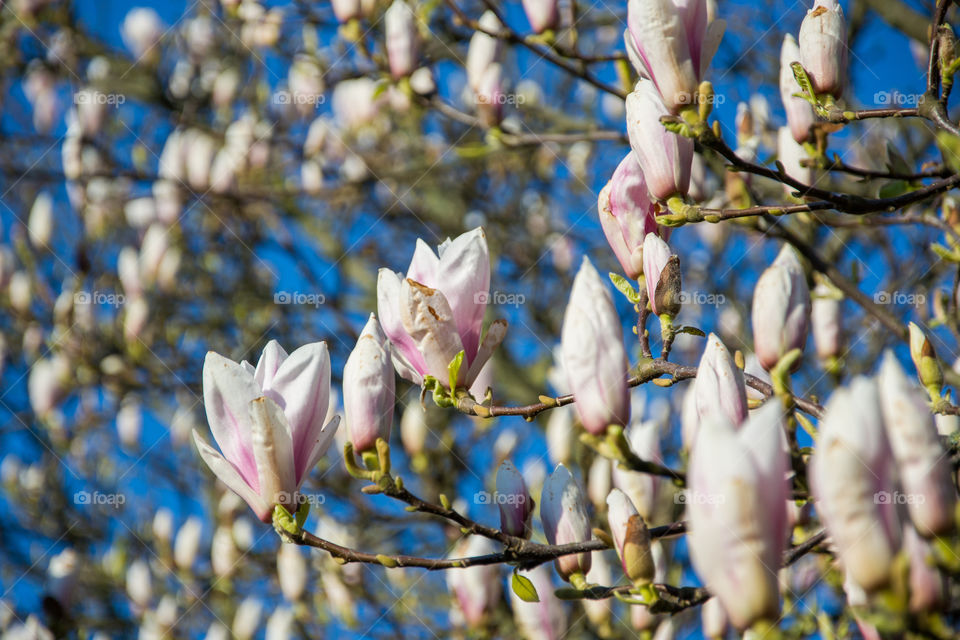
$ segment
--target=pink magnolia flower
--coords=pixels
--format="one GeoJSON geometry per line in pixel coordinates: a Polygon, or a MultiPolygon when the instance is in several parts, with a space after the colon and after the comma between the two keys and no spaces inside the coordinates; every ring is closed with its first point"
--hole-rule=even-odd
{"type": "Polygon", "coordinates": [[[630,401],[626,375],[629,364],[623,342],[622,328],[610,292],[589,260],[585,258],[575,279],[564,317],[561,342],[563,367],[567,382],[575,397],[575,407],[585,429],[595,435],[605,433],[610,424],[625,425],[629,419],[630,401]]]}
{"type": "Polygon", "coordinates": [[[651,308],[654,314],[659,315],[665,310],[659,308],[656,295],[658,286],[661,281],[661,276],[670,259],[674,255],[667,243],[660,238],[654,233],[648,233],[644,239],[643,248],[643,258],[646,287],[651,308]]]}
{"type": "Polygon", "coordinates": [[[670,113],[651,81],[641,79],[626,99],[627,131],[631,148],[639,163],[650,193],[656,199],[664,200],[673,195],[685,195],[689,189],[694,147],[693,140],[668,131],[659,119],[670,113]]]}
{"type": "Polygon", "coordinates": [[[779,588],[777,575],[786,541],[788,485],[786,475],[789,466],[786,454],[782,409],[780,402],[770,401],[756,411],[738,432],[722,413],[716,412],[703,421],[690,459],[687,510],[690,527],[688,542],[694,568],[709,589],[719,600],[734,626],[742,631],[761,619],[775,620],[779,610],[779,588]]]}
{"type": "Polygon", "coordinates": [[[641,76],[653,82],[670,111],[674,113],[693,103],[700,83],[721,41],[725,27],[725,21],[714,19],[710,0],[629,0],[628,5],[628,29],[624,35],[627,51],[632,63],[641,76]]]}
{"type": "MultiPolygon", "coordinates": [[[[462,569],[453,569],[446,572],[447,585],[455,600],[463,623],[470,628],[478,628],[483,624],[488,615],[492,613],[500,599],[501,591],[501,582],[498,565],[477,565],[462,569]]],[[[477,535],[472,535],[459,542],[450,556],[454,558],[471,557],[496,553],[500,550],[494,542],[487,538],[477,535]]]]}
{"type": "Polygon", "coordinates": [[[345,419],[354,450],[361,452],[374,449],[377,437],[388,441],[393,420],[395,397],[395,375],[388,342],[375,316],[372,313],[345,365],[343,372],[343,400],[345,419]]]}
{"type": "Polygon", "coordinates": [[[490,266],[488,249],[484,232],[480,227],[440,244],[438,256],[419,238],[405,278],[389,269],[380,269],[377,289],[379,318],[384,332],[391,341],[393,361],[399,375],[416,384],[422,384],[425,376],[434,376],[445,388],[449,383],[448,366],[461,350],[465,353],[457,382],[457,387],[469,387],[505,336],[507,324],[505,320],[494,320],[481,342],[482,321],[489,297],[490,266]]]}
{"type": "Polygon", "coordinates": [[[812,83],[817,94],[829,94],[836,98],[842,96],[847,72],[847,41],[846,25],[842,9],[837,0],[816,0],[812,9],[808,11],[801,25],[799,37],[800,60],[812,83]]]}
{"type": "Polygon", "coordinates": [[[238,363],[213,352],[208,352],[203,367],[204,403],[211,431],[221,453],[212,447],[194,430],[194,440],[202,458],[221,481],[246,501],[262,521],[269,523],[276,503],[295,511],[298,501],[298,492],[308,474],[332,443],[340,419],[336,417],[325,425],[330,389],[330,363],[326,343],[318,342],[300,347],[289,356],[275,340],[267,344],[255,368],[246,361],[238,363]]]}
{"type": "Polygon", "coordinates": [[[419,49],[419,37],[416,14],[411,6],[404,0],[394,0],[384,15],[386,45],[388,60],[392,76],[398,78],[411,74],[416,68],[419,49]]]}
{"type": "Polygon", "coordinates": [[[708,415],[721,411],[736,428],[747,418],[748,413],[745,381],[743,371],[739,369],[729,351],[720,339],[712,333],[708,336],[707,345],[701,358],[694,383],[698,416],[701,421],[707,419],[708,415]]]}
{"type": "Polygon", "coordinates": [[[497,503],[499,507],[502,531],[510,535],[527,538],[531,535],[530,522],[534,509],[533,501],[528,492],[523,476],[511,462],[505,460],[498,469],[496,476],[496,491],[498,495],[497,503]]]}
{"type": "Polygon", "coordinates": [[[836,548],[840,561],[853,582],[868,593],[886,586],[890,579],[894,559],[901,547],[901,524],[895,497],[898,490],[895,463],[885,431],[876,384],[867,378],[857,377],[849,386],[835,391],[826,405],[825,414],[820,423],[820,434],[808,471],[817,510],[836,548]]]}
{"type": "Polygon", "coordinates": [[[555,28],[558,22],[558,0],[521,0],[524,10],[534,32],[541,33],[549,29],[555,28]]]}
{"type": "Polygon", "coordinates": [[[802,265],[792,247],[785,245],[772,265],[762,273],[755,288],[752,307],[752,318],[754,346],[758,361],[765,370],[769,371],[776,365],[780,358],[793,349],[802,349],[806,343],[811,307],[810,293],[802,265]]]}
{"type": "MultiPolygon", "coordinates": [[[[590,522],[586,509],[586,504],[581,488],[566,467],[560,463],[544,484],[541,496],[540,513],[545,535],[550,545],[559,545],[588,541],[592,537],[590,522]]],[[[591,565],[591,554],[588,552],[561,556],[555,560],[558,573],[566,580],[576,572],[587,573],[591,565]]]]}
{"type": "Polygon", "coordinates": [[[644,176],[636,157],[631,151],[621,161],[607,185],[601,190],[598,201],[598,208],[601,225],[608,242],[628,277],[636,280],[643,271],[642,252],[644,238],[649,233],[658,233],[658,226],[655,218],[657,207],[650,197],[644,176]]]}

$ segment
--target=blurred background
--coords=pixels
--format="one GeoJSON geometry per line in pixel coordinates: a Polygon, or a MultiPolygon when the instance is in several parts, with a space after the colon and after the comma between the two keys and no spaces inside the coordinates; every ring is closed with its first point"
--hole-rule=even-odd
{"type": "MultiPolygon", "coordinates": [[[[503,567],[488,578],[493,601],[485,629],[467,631],[443,574],[334,563],[324,554],[286,545],[223,487],[200,461],[189,435],[194,427],[209,440],[199,384],[206,350],[255,362],[267,340],[276,339],[289,351],[309,341],[328,342],[335,382],[368,314],[376,309],[376,269],[405,270],[418,237],[432,246],[477,226],[485,228],[493,261],[490,319],[505,316],[511,327],[486,379],[498,404],[526,403],[565,391],[554,370],[554,351],[572,278],[585,255],[604,273],[621,271],[599,228],[596,197],[625,153],[623,33],[627,2],[564,1],[557,50],[532,39],[520,1],[454,3],[470,21],[494,5],[517,38],[501,43],[505,102],[498,127],[477,109],[463,68],[472,31],[445,1],[416,2],[423,72],[395,82],[386,65],[382,0],[361,21],[340,25],[329,3],[316,0],[9,0],[0,4],[0,513],[0,627],[13,637],[111,637],[519,637],[503,567]]],[[[392,446],[397,473],[421,496],[449,495],[470,518],[496,526],[497,509],[476,496],[491,488],[498,463],[508,457],[522,470],[534,496],[553,465],[566,461],[589,487],[599,525],[612,470],[574,439],[571,412],[481,421],[419,403],[419,390],[400,384],[392,446]]],[[[785,219],[871,296],[886,293],[893,312],[928,329],[940,356],[952,363],[957,351],[956,270],[928,249],[943,233],[934,226],[847,225],[818,217],[785,219]]],[[[811,2],[718,1],[718,13],[729,25],[709,75],[717,95],[715,114],[727,139],[772,165],[783,114],[777,83],[782,35],[796,32],[811,2]]],[[[678,322],[718,333],[731,348],[751,351],[749,312],[753,286],[780,246],[747,223],[684,226],[671,234],[689,297],[678,322]]],[[[342,437],[304,485],[315,501],[306,529],[363,551],[439,557],[451,553],[460,533],[379,496],[364,496],[342,467],[342,437]]],[[[906,105],[924,90],[930,1],[852,0],[843,3],[850,28],[850,106],[906,105]]],[[[831,137],[831,149],[849,166],[880,169],[940,162],[932,131],[924,121],[867,120],[831,137]]],[[[828,375],[809,348],[795,390],[820,399],[855,373],[873,370],[879,351],[892,346],[907,365],[907,348],[857,306],[845,300],[846,349],[842,374],[828,375]]],[[[835,576],[817,580],[824,558],[810,557],[791,570],[787,612],[791,638],[850,626],[835,576]]],[[[660,636],[703,637],[696,608],[665,622],[638,619],[615,599],[592,609],[566,602],[567,638],[660,636]]],[[[679,426],[685,383],[667,389],[646,385],[634,393],[633,420],[656,423],[664,461],[681,466],[679,426]]],[[[716,157],[706,156],[700,200],[727,207],[736,191],[716,157]]],[[[676,585],[697,585],[682,540],[663,544],[665,580],[676,585]]],[[[818,186],[876,196],[884,183],[841,173],[821,173],[818,186]]],[[[663,482],[654,500],[656,526],[681,517],[673,489],[663,482]]],[[[695,365],[705,342],[685,334],[675,345],[673,361],[695,365]]],[[[750,187],[762,202],[789,202],[782,186],[754,178],[750,187]]],[[[609,573],[591,579],[614,585],[620,572],[610,551],[594,562],[609,573]]],[[[636,313],[616,294],[628,339],[636,313]]],[[[916,212],[937,215],[936,200],[916,212]]]]}

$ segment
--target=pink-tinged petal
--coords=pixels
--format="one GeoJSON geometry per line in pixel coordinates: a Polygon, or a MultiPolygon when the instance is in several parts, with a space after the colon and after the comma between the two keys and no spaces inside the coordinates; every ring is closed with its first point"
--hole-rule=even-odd
{"type": "Polygon", "coordinates": [[[659,200],[664,200],[674,195],[688,193],[694,148],[693,141],[667,130],[660,119],[670,113],[653,83],[646,80],[640,80],[626,99],[627,131],[631,148],[642,170],[650,195],[659,200]]]}
{"type": "Polygon", "coordinates": [[[633,38],[644,67],[651,75],[651,79],[671,111],[676,112],[685,106],[690,105],[699,85],[699,78],[696,66],[691,58],[686,26],[680,13],[672,0],[631,0],[628,4],[628,29],[633,38]]]}
{"type": "Polygon", "coordinates": [[[316,342],[297,348],[280,366],[270,386],[263,389],[263,393],[282,407],[292,432],[293,449],[296,462],[296,474],[299,478],[304,470],[305,459],[316,434],[322,428],[328,412],[330,381],[331,375],[329,353],[325,342],[316,342]]]}
{"type": "MultiPolygon", "coordinates": [[[[251,486],[243,477],[238,469],[205,441],[196,430],[193,430],[193,437],[198,450],[203,460],[219,479],[230,489],[242,498],[254,511],[259,519],[265,522],[269,521],[272,515],[271,506],[266,504],[258,495],[259,485],[251,486]]],[[[259,482],[255,475],[255,481],[259,482]]]]}
{"type": "Polygon", "coordinates": [[[711,333],[708,337],[707,345],[702,356],[694,383],[698,415],[702,417],[718,410],[722,411],[736,427],[746,419],[748,412],[747,405],[746,388],[743,373],[736,365],[731,354],[723,343],[715,334],[711,333]]]}
{"type": "Polygon", "coordinates": [[[416,242],[414,254],[407,271],[406,277],[431,287],[437,288],[437,283],[442,277],[442,273],[440,267],[440,260],[434,252],[426,242],[418,238],[416,242]]]}
{"type": "Polygon", "coordinates": [[[434,283],[420,281],[408,274],[409,278],[440,290],[446,298],[453,312],[456,325],[468,361],[472,364],[479,345],[483,319],[489,294],[490,282],[490,263],[488,246],[483,229],[479,227],[439,246],[440,259],[438,281],[434,283]]]}
{"type": "Polygon", "coordinates": [[[418,386],[422,386],[423,382],[423,377],[421,373],[408,362],[404,354],[399,351],[392,342],[389,345],[391,354],[391,358],[396,371],[399,376],[418,386]]]}
{"type": "Polygon", "coordinates": [[[713,19],[707,27],[703,41],[701,45],[699,58],[700,62],[700,75],[702,79],[705,74],[720,45],[724,35],[726,27],[726,21],[722,19],[713,19]]]}
{"type": "MultiPolygon", "coordinates": [[[[453,313],[444,295],[438,290],[427,287],[408,278],[402,283],[400,296],[401,304],[400,311],[404,329],[409,335],[426,363],[426,372],[435,377],[443,386],[448,386],[448,366],[463,348],[453,317],[453,313]]],[[[465,377],[467,372],[462,366],[460,376],[465,377]]]]}
{"type": "Polygon", "coordinates": [[[262,353],[255,370],[255,381],[262,390],[265,386],[269,386],[281,364],[287,359],[288,354],[276,340],[272,340],[267,343],[262,353]]]}
{"type": "Polygon", "coordinates": [[[350,438],[356,451],[374,450],[377,437],[388,441],[393,421],[395,398],[395,374],[386,337],[372,313],[348,358],[343,370],[343,401],[345,418],[350,438]]]}
{"type": "Polygon", "coordinates": [[[478,377],[484,366],[488,363],[490,358],[497,347],[501,344],[505,337],[508,326],[507,320],[499,319],[492,322],[485,335],[475,358],[470,364],[462,384],[471,386],[478,377]]]}
{"type": "Polygon", "coordinates": [[[401,278],[394,272],[388,269],[380,269],[378,273],[377,293],[378,305],[377,314],[384,332],[390,340],[399,357],[394,357],[394,362],[400,375],[413,382],[418,382],[404,373],[401,367],[401,363],[406,363],[412,370],[417,372],[417,377],[421,379],[426,370],[426,365],[422,356],[411,338],[404,328],[401,318],[400,303],[401,278]]]}
{"type": "Polygon", "coordinates": [[[254,366],[250,363],[245,360],[239,363],[241,367],[255,379],[256,379],[256,370],[254,366]]]}
{"type": "Polygon", "coordinates": [[[316,435],[316,439],[312,442],[309,454],[306,456],[303,474],[298,476],[296,486],[298,490],[319,460],[325,455],[332,443],[333,443],[340,424],[340,416],[335,415],[320,432],[316,435]]]}
{"type": "Polygon", "coordinates": [[[800,88],[794,76],[791,64],[795,62],[800,62],[800,49],[792,34],[786,34],[781,47],[779,84],[781,97],[790,131],[796,142],[801,143],[808,139],[810,135],[810,130],[816,119],[812,105],[807,101],[794,95],[800,92],[800,88]]]}
{"type": "Polygon", "coordinates": [[[616,169],[611,179],[612,186],[610,194],[610,209],[620,225],[627,246],[634,250],[641,246],[648,233],[656,233],[658,228],[655,220],[656,206],[651,199],[643,172],[635,154],[628,152],[616,169]]]}
{"type": "Polygon", "coordinates": [[[648,233],[643,244],[643,257],[645,280],[649,300],[653,313],[659,315],[656,305],[656,290],[659,283],[661,274],[673,254],[666,242],[653,233],[648,233]]]}
{"type": "Polygon", "coordinates": [[[249,405],[249,414],[252,427],[252,438],[254,454],[256,460],[261,498],[270,505],[279,504],[295,509],[296,493],[295,467],[293,445],[289,424],[280,406],[267,396],[253,400],[249,405]]]}
{"type": "Polygon", "coordinates": [[[610,203],[610,194],[612,182],[608,182],[601,191],[598,198],[598,211],[602,229],[610,246],[627,276],[632,279],[637,279],[642,272],[642,249],[636,253],[641,259],[634,262],[632,253],[625,241],[623,231],[619,223],[612,213],[610,203]]]}
{"type": "Polygon", "coordinates": [[[691,60],[698,78],[702,78],[705,67],[701,67],[701,52],[704,40],[710,20],[708,14],[708,2],[704,0],[673,0],[679,12],[684,25],[691,60]]]}
{"type": "Polygon", "coordinates": [[[248,404],[262,394],[250,372],[240,365],[214,352],[207,352],[203,369],[203,386],[204,404],[210,429],[225,458],[235,465],[250,486],[259,486],[256,479],[256,464],[254,460],[248,411],[248,404]]]}

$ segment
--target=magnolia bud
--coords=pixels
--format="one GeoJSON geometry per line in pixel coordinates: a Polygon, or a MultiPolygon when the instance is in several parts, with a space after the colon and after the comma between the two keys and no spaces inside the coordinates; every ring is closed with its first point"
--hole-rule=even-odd
{"type": "Polygon", "coordinates": [[[910,598],[909,603],[909,608],[911,612],[919,614],[930,613],[939,609],[944,601],[947,585],[943,576],[935,561],[935,557],[931,543],[921,537],[913,528],[908,526],[904,531],[904,548],[910,560],[909,583],[910,598]]]}
{"type": "Polygon", "coordinates": [[[601,455],[594,457],[587,473],[586,487],[587,493],[590,503],[594,505],[595,509],[602,510],[606,502],[606,498],[612,487],[612,460],[601,455]]]}
{"type": "Polygon", "coordinates": [[[200,539],[202,532],[202,522],[197,516],[190,516],[185,522],[178,531],[174,543],[174,560],[177,567],[185,571],[189,571],[193,564],[199,551],[200,539]]]}
{"type": "Polygon", "coordinates": [[[211,565],[214,575],[220,578],[227,578],[233,573],[240,558],[239,552],[233,539],[231,526],[220,525],[216,528],[211,541],[211,565]]]}
{"type": "Polygon", "coordinates": [[[888,351],[884,357],[878,377],[880,400],[886,431],[897,466],[902,487],[908,498],[907,505],[910,516],[918,532],[925,537],[949,534],[954,528],[954,513],[957,501],[949,459],[941,444],[932,416],[924,401],[923,393],[911,384],[892,352],[888,351]]]}
{"type": "Polygon", "coordinates": [[[771,370],[784,355],[794,349],[802,349],[806,342],[811,304],[809,291],[802,265],[794,250],[789,246],[784,246],[772,265],[763,272],[758,281],[754,293],[752,309],[754,348],[759,362],[764,369],[771,370]]]}
{"type": "Polygon", "coordinates": [[[662,201],[674,195],[685,195],[689,187],[694,145],[692,140],[668,131],[659,118],[670,114],[652,81],[641,80],[626,98],[627,128],[630,145],[640,165],[651,195],[662,201]]]}
{"type": "Polygon", "coordinates": [[[711,333],[708,337],[708,341],[700,362],[694,384],[698,416],[701,421],[719,410],[727,417],[734,426],[739,426],[748,416],[746,389],[743,372],[736,364],[732,356],[723,343],[715,334],[711,333]]]}
{"type": "Polygon", "coordinates": [[[400,432],[401,442],[407,454],[413,458],[423,452],[429,430],[426,412],[419,402],[410,402],[405,408],[401,417],[400,432]]]}
{"type": "MultiPolygon", "coordinates": [[[[642,473],[621,468],[618,464],[613,467],[613,485],[625,493],[644,520],[652,522],[661,480],[652,474],[642,473]]],[[[659,426],[656,420],[639,421],[635,419],[625,431],[624,435],[633,454],[643,460],[658,463],[663,462],[659,439],[659,426]]]]}
{"type": "MultiPolygon", "coordinates": [[[[580,487],[565,466],[560,464],[547,479],[542,490],[540,512],[545,534],[550,544],[557,545],[588,541],[591,537],[591,528],[584,498],[580,487]]],[[[590,570],[590,553],[581,553],[562,556],[556,559],[557,572],[568,581],[573,573],[584,574],[590,570]]]]}
{"type": "Polygon", "coordinates": [[[681,306],[681,273],[679,263],[679,257],[672,252],[666,242],[653,233],[648,233],[644,240],[643,247],[643,259],[645,280],[651,309],[655,315],[667,314],[672,317],[679,313],[681,306]]]}
{"type": "Polygon", "coordinates": [[[346,424],[355,450],[359,452],[373,450],[378,437],[388,441],[393,420],[395,397],[395,375],[388,342],[375,316],[372,313],[343,369],[343,400],[346,424]]]}
{"type": "Polygon", "coordinates": [[[702,605],[701,615],[703,635],[710,640],[720,640],[726,636],[726,632],[728,625],[728,619],[721,603],[717,597],[712,597],[702,605]]]}
{"type": "Polygon", "coordinates": [[[398,78],[409,75],[416,67],[419,45],[419,36],[415,12],[405,0],[394,0],[384,15],[386,46],[388,59],[391,72],[394,78],[398,78]]]}
{"type": "Polygon", "coordinates": [[[116,417],[116,426],[120,441],[123,446],[129,449],[135,448],[139,443],[143,420],[140,404],[136,398],[131,396],[125,396],[116,417]]]}
{"type": "Polygon", "coordinates": [[[499,55],[500,49],[500,39],[487,34],[498,32],[501,27],[500,22],[494,13],[488,10],[481,17],[478,24],[482,31],[478,30],[471,38],[468,49],[465,65],[469,87],[475,91],[480,86],[481,80],[488,67],[495,63],[499,55]]]}
{"type": "Polygon", "coordinates": [[[808,11],[801,25],[799,37],[800,61],[812,83],[817,94],[825,94],[838,98],[842,95],[846,78],[847,58],[846,26],[842,9],[837,0],[816,0],[813,8],[808,11]]]}
{"type": "MultiPolygon", "coordinates": [[[[803,146],[795,141],[789,127],[780,127],[778,131],[777,144],[777,158],[782,166],[786,175],[805,185],[811,185],[814,180],[814,168],[802,165],[802,161],[808,160],[808,155],[803,146]]],[[[789,195],[795,192],[794,187],[784,183],[784,190],[789,195]]]]}
{"type": "Polygon", "coordinates": [[[909,333],[910,353],[921,383],[932,397],[940,397],[943,383],[943,374],[933,346],[919,326],[910,321],[909,325],[909,333]]]}
{"type": "Polygon", "coordinates": [[[35,248],[42,249],[48,248],[51,240],[54,223],[53,200],[49,193],[41,192],[36,198],[30,211],[28,223],[28,236],[31,243],[35,248]]]}
{"type": "Polygon", "coordinates": [[[281,591],[286,599],[291,602],[297,602],[304,594],[307,582],[307,570],[308,560],[304,555],[300,547],[294,544],[281,544],[277,554],[277,570],[281,591]]]}
{"type": "Polygon", "coordinates": [[[547,421],[546,432],[547,450],[550,460],[553,464],[568,463],[572,458],[572,451],[575,444],[574,415],[573,407],[563,406],[551,410],[547,421]]]}
{"type": "Polygon", "coordinates": [[[894,558],[900,548],[901,539],[898,507],[894,499],[897,487],[894,461],[883,425],[876,385],[866,378],[858,377],[847,387],[835,391],[826,406],[825,414],[820,423],[820,436],[809,466],[809,474],[813,494],[817,500],[817,510],[836,548],[840,561],[854,582],[861,588],[869,592],[882,588],[889,582],[894,558]]]}
{"type": "Polygon", "coordinates": [[[610,292],[589,260],[585,258],[574,281],[562,328],[562,360],[568,384],[575,398],[575,406],[585,429],[595,435],[604,434],[610,425],[625,425],[629,418],[630,404],[627,376],[628,362],[623,342],[622,328],[610,292]]]}
{"type": "Polygon", "coordinates": [[[618,489],[613,489],[607,498],[609,524],[615,547],[620,558],[625,573],[636,585],[647,584],[654,579],[655,568],[651,548],[651,538],[646,524],[628,497],[618,489]]]}
{"type": "Polygon", "coordinates": [[[159,55],[159,50],[157,46],[165,31],[165,27],[162,23],[158,14],[152,8],[138,7],[129,11],[126,15],[121,28],[122,37],[124,42],[137,59],[146,57],[149,61],[156,59],[159,55]]]}
{"type": "Polygon", "coordinates": [[[126,574],[126,589],[128,596],[133,603],[135,605],[142,610],[148,606],[152,597],[151,571],[149,565],[144,560],[138,559],[131,563],[128,568],[126,574]]]}
{"type": "Polygon", "coordinates": [[[155,512],[152,524],[152,529],[153,535],[158,547],[165,547],[171,540],[173,533],[173,513],[167,507],[162,507],[155,512]]]}
{"type": "Polygon", "coordinates": [[[820,283],[815,288],[813,294],[811,316],[811,327],[818,358],[825,362],[840,356],[842,345],[842,305],[841,300],[837,298],[835,291],[828,284],[820,283]]]}
{"type": "Polygon", "coordinates": [[[532,29],[537,33],[542,33],[547,30],[556,28],[559,19],[558,4],[558,0],[523,0],[522,5],[532,29]]]}
{"type": "MultiPolygon", "coordinates": [[[[464,623],[470,628],[480,628],[488,616],[492,613],[500,599],[501,585],[498,565],[478,565],[462,569],[453,569],[446,573],[447,584],[455,599],[464,623]]],[[[491,540],[477,535],[471,535],[459,543],[454,549],[451,557],[468,557],[495,553],[499,550],[491,540]]]]}
{"type": "Polygon", "coordinates": [[[290,640],[298,636],[295,631],[296,621],[294,613],[289,607],[278,607],[271,615],[267,621],[265,629],[265,640],[290,640]]]}
{"type": "Polygon", "coordinates": [[[250,640],[256,632],[261,620],[263,605],[259,599],[251,596],[244,599],[237,607],[231,628],[234,637],[238,640],[250,640]]]}
{"type": "Polygon", "coordinates": [[[510,461],[504,461],[499,467],[496,477],[496,486],[497,502],[500,513],[501,530],[509,535],[525,538],[529,538],[531,533],[530,522],[534,508],[533,500],[530,496],[522,475],[510,461]]]}
{"type": "Polygon", "coordinates": [[[598,209],[602,228],[609,243],[627,276],[632,279],[637,279],[643,271],[642,250],[645,236],[649,233],[658,231],[655,217],[656,205],[651,201],[644,176],[635,155],[630,151],[619,164],[608,184],[601,190],[598,201],[598,209]]]}
{"type": "Polygon", "coordinates": [[[800,49],[791,33],[784,36],[780,57],[780,72],[779,81],[781,98],[786,114],[788,126],[795,141],[802,144],[810,135],[810,129],[816,120],[812,105],[807,100],[793,95],[801,91],[790,65],[794,62],[800,62],[800,49]]]}

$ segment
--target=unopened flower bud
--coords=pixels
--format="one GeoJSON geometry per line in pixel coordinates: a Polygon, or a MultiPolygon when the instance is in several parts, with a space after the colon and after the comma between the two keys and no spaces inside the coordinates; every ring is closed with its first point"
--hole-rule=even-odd
{"type": "Polygon", "coordinates": [[[847,70],[847,41],[846,25],[842,9],[837,0],[816,0],[813,8],[809,10],[801,25],[799,36],[800,60],[817,94],[824,94],[839,98],[843,92],[847,70]]]}
{"type": "Polygon", "coordinates": [[[809,290],[802,265],[794,250],[789,246],[784,246],[774,263],[761,274],[754,291],[752,314],[754,348],[760,364],[767,371],[771,370],[784,355],[794,349],[802,349],[806,343],[811,305],[809,290]]]}
{"type": "Polygon", "coordinates": [[[915,366],[921,384],[925,387],[932,398],[940,396],[943,383],[943,375],[933,346],[921,328],[911,321],[909,327],[909,340],[911,357],[915,366]]]}
{"type": "Polygon", "coordinates": [[[692,140],[667,130],[659,118],[670,114],[653,83],[647,80],[641,80],[626,98],[627,128],[630,145],[640,165],[651,195],[656,199],[665,200],[671,196],[686,194],[689,187],[694,145],[692,140]]]}
{"type": "Polygon", "coordinates": [[[558,6],[558,0],[523,0],[522,5],[531,26],[536,33],[542,33],[557,26],[559,17],[558,6]]]}
{"type": "MultiPolygon", "coordinates": [[[[591,528],[584,497],[579,485],[567,469],[561,463],[548,478],[542,490],[540,513],[545,535],[550,544],[557,545],[588,541],[591,537],[591,528]]],[[[573,573],[586,574],[590,568],[591,561],[590,552],[585,553],[564,555],[556,559],[557,572],[567,581],[573,573]]]]}
{"type": "Polygon", "coordinates": [[[533,500],[530,496],[522,475],[510,461],[504,461],[499,467],[496,477],[496,486],[497,502],[500,512],[501,530],[507,534],[524,538],[529,538],[531,532],[530,527],[530,522],[534,508],[533,500]]]}
{"type": "Polygon", "coordinates": [[[620,558],[625,573],[636,585],[647,584],[653,580],[655,571],[650,534],[646,524],[628,497],[618,489],[613,489],[607,498],[609,524],[615,547],[620,558]]]}
{"type": "Polygon", "coordinates": [[[681,274],[679,262],[679,257],[672,252],[666,242],[653,233],[648,233],[643,243],[643,259],[645,280],[651,309],[655,315],[666,314],[674,318],[679,312],[681,307],[681,274]]]}
{"type": "Polygon", "coordinates": [[[345,365],[343,372],[343,404],[348,431],[355,450],[361,452],[373,450],[379,437],[388,442],[393,421],[395,397],[395,375],[388,342],[375,316],[372,313],[345,365]]]}

